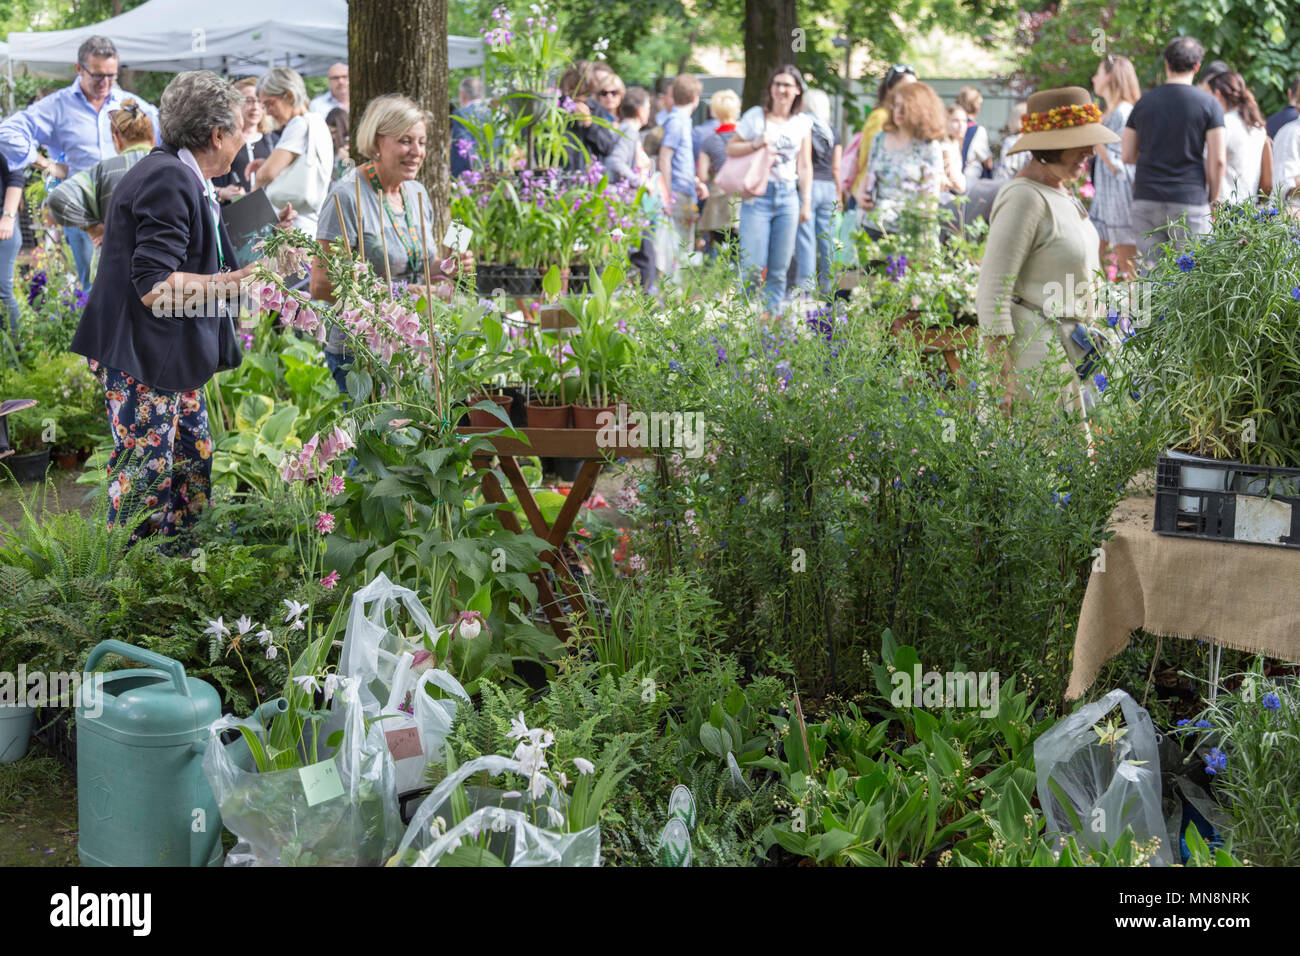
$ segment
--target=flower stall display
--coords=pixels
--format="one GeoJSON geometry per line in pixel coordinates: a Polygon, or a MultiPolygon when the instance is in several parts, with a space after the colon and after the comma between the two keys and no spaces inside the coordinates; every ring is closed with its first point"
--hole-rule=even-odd
{"type": "Polygon", "coordinates": [[[484,31],[496,84],[489,117],[479,122],[468,116],[459,120],[472,137],[462,149],[471,165],[452,186],[451,216],[473,233],[478,262],[476,280],[480,295],[540,296],[540,278],[553,264],[561,269],[563,285],[576,291],[586,281],[586,264],[598,267],[623,258],[646,224],[640,205],[642,190],[631,183],[612,183],[598,161],[574,171],[572,157],[585,149],[574,132],[579,121],[607,125],[603,119],[580,114],[576,103],[560,93],[554,84],[571,62],[560,53],[556,41],[556,22],[543,5],[537,5],[519,24],[505,7],[492,11],[494,26],[484,31]]]}
{"type": "Polygon", "coordinates": [[[538,628],[514,599],[537,600],[536,586],[528,576],[541,570],[538,556],[550,546],[536,536],[509,534],[480,495],[481,478],[472,458],[493,451],[488,439],[456,434],[457,406],[481,386],[474,367],[455,360],[471,333],[462,333],[460,312],[443,301],[451,282],[423,290],[394,288],[341,247],[326,255],[302,234],[284,234],[267,240],[268,255],[294,263],[315,255],[329,273],[339,300],[333,305],[315,307],[266,268],[260,272],[262,305],[278,310],[289,327],[323,340],[330,325],[340,328],[353,362],[347,378],[352,405],[345,418],[294,453],[286,448],[280,476],[292,487],[303,565],[326,586],[355,570],[372,576],[379,572],[422,594],[433,620],[450,623],[473,611],[483,623],[474,640],[456,640],[446,631],[436,646],[427,646],[471,694],[479,678],[511,664],[512,655],[554,652],[556,639],[538,628]]]}
{"type": "Polygon", "coordinates": [[[1157,465],[1157,531],[1300,547],[1300,395],[1294,386],[1300,374],[1300,227],[1272,206],[1262,209],[1244,204],[1225,207],[1216,216],[1211,233],[1166,256],[1149,277],[1150,292],[1133,321],[1133,329],[1109,378],[1134,396],[1169,450],[1157,465]]]}

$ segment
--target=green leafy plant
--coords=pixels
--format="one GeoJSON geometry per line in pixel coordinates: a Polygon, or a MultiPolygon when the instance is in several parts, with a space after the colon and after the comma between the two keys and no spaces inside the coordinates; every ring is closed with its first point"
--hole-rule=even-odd
{"type": "MultiPolygon", "coordinates": [[[[1229,850],[1255,866],[1293,866],[1300,858],[1300,813],[1295,795],[1300,791],[1300,763],[1295,758],[1295,745],[1300,742],[1300,696],[1294,678],[1271,679],[1264,676],[1262,661],[1257,658],[1250,670],[1227,681],[1237,686],[1231,691],[1221,691],[1201,717],[1210,723],[1205,744],[1214,746],[1200,753],[1212,778],[1214,795],[1221,801],[1230,819],[1227,835],[1229,850]]],[[[1180,732],[1193,732],[1186,724],[1180,732]]]]}
{"type": "Polygon", "coordinates": [[[1117,358],[1116,385],[1137,395],[1158,436],[1167,444],[1192,454],[1263,465],[1300,466],[1300,398],[1292,386],[1300,371],[1300,340],[1296,335],[1300,298],[1300,229],[1274,206],[1258,211],[1252,203],[1223,208],[1215,218],[1212,232],[1180,251],[1170,251],[1150,277],[1150,321],[1126,341],[1117,358]]]}

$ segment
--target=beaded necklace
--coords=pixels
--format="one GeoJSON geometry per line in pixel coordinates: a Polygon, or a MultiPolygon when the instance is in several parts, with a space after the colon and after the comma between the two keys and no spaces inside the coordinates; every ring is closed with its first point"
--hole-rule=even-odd
{"type": "Polygon", "coordinates": [[[399,224],[397,215],[390,204],[383,188],[374,161],[363,165],[360,170],[377,193],[380,203],[407,255],[407,274],[418,275],[421,265],[419,233],[412,220],[409,202],[403,201],[403,223],[399,224]]]}

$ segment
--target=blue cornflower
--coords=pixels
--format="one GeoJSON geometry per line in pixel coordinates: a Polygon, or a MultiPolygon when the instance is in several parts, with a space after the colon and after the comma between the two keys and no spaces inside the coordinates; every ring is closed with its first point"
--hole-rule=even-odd
{"type": "Polygon", "coordinates": [[[674,372],[678,372],[682,370],[681,364],[675,360],[671,360],[668,364],[669,370],[674,372]]]}
{"type": "Polygon", "coordinates": [[[727,357],[726,348],[719,346],[716,350],[716,357],[715,368],[719,367],[723,364],[726,364],[727,357]]]}
{"type": "Polygon", "coordinates": [[[1052,499],[1053,503],[1062,504],[1068,504],[1071,496],[1068,492],[1064,493],[1052,492],[1052,499]]]}
{"type": "Polygon", "coordinates": [[[1281,706],[1281,702],[1279,696],[1274,693],[1269,693],[1264,695],[1261,701],[1263,708],[1270,710],[1278,710],[1281,706]]]}
{"type": "Polygon", "coordinates": [[[1116,326],[1120,318],[1119,314],[1116,310],[1110,309],[1107,314],[1107,323],[1111,328],[1116,326]]]}
{"type": "Polygon", "coordinates": [[[1191,271],[1195,265],[1195,260],[1190,254],[1183,254],[1177,259],[1177,264],[1181,272],[1185,273],[1191,271]]]}
{"type": "Polygon", "coordinates": [[[1206,773],[1210,775],[1215,775],[1220,771],[1226,768],[1227,760],[1227,755],[1219,748],[1213,748],[1208,755],[1203,758],[1206,762],[1206,773]]]}
{"type": "Polygon", "coordinates": [[[1102,373],[1098,373],[1094,375],[1094,382],[1100,392],[1104,392],[1108,384],[1107,377],[1102,373]]]}
{"type": "Polygon", "coordinates": [[[908,261],[905,254],[900,254],[887,256],[887,275],[893,282],[898,282],[905,276],[908,265],[908,261]]]}
{"type": "Polygon", "coordinates": [[[1202,719],[1197,721],[1194,726],[1203,729],[1207,729],[1211,727],[1211,724],[1206,720],[1202,719]]]}
{"type": "Polygon", "coordinates": [[[1300,286],[1296,286],[1291,290],[1291,294],[1293,299],[1300,300],[1300,286]]]}

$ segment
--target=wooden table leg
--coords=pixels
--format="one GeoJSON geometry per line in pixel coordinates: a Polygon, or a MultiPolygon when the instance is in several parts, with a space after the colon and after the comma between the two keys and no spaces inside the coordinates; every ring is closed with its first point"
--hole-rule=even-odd
{"type": "Polygon", "coordinates": [[[580,586],[563,558],[561,549],[568,537],[569,531],[581,507],[591,492],[603,463],[598,460],[589,460],[584,463],[555,523],[550,529],[548,539],[555,548],[559,559],[557,567],[560,583],[574,608],[584,617],[589,617],[589,611],[580,586]]]}
{"type": "MultiPolygon", "coordinates": [[[[540,571],[529,574],[537,587],[541,605],[557,638],[567,643],[572,639],[571,629],[555,594],[544,572],[540,571]]],[[[490,459],[475,457],[471,462],[482,471],[481,486],[486,500],[501,505],[508,504],[508,499],[495,475],[490,469],[490,459]]],[[[522,534],[523,530],[515,514],[508,510],[498,509],[498,517],[504,527],[513,534],[522,534]]],[[[516,492],[522,503],[524,499],[536,510],[536,505],[530,493],[521,496],[516,492]]],[[[518,465],[512,457],[506,456],[502,458],[503,467],[507,461],[518,472],[518,465]]]]}

